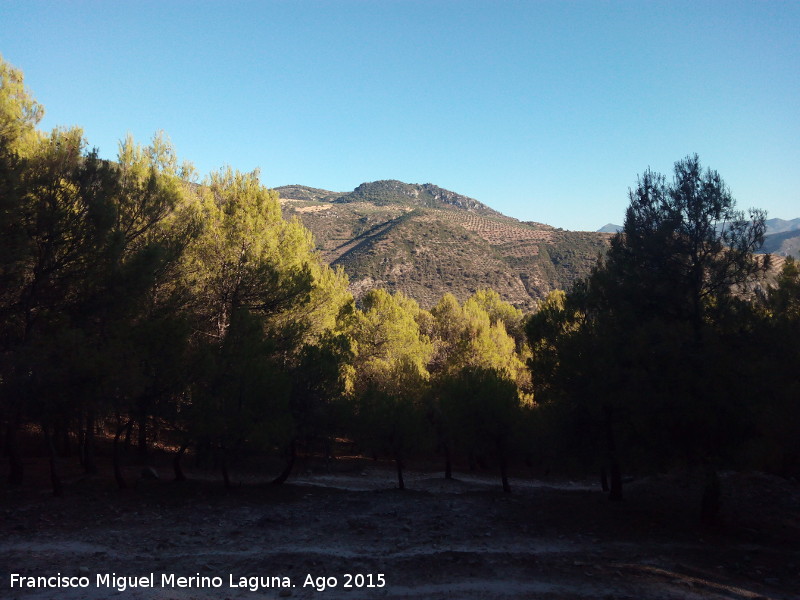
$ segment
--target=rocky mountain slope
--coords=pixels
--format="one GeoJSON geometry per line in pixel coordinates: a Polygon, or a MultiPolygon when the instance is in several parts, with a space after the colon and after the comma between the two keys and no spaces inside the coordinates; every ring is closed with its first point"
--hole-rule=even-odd
{"type": "Polygon", "coordinates": [[[776,218],[766,220],[767,228],[767,234],[761,252],[775,254],[781,256],[793,256],[800,259],[800,218],[796,218],[791,220],[785,220],[776,218]]]}
{"type": "Polygon", "coordinates": [[[524,222],[505,216],[476,200],[430,184],[408,184],[391,180],[365,183],[347,194],[296,185],[279,187],[284,215],[288,218],[297,217],[314,233],[318,247],[328,262],[342,266],[349,275],[354,294],[358,297],[373,287],[383,287],[391,291],[400,290],[419,301],[423,307],[431,307],[445,292],[451,292],[462,301],[478,289],[492,287],[504,298],[525,310],[532,310],[537,301],[553,289],[570,287],[573,282],[587,274],[612,236],[602,233],[565,231],[541,223],[524,222]]]}
{"type": "Polygon", "coordinates": [[[762,253],[769,253],[781,256],[792,256],[796,258],[800,258],[800,231],[789,231],[767,235],[765,239],[764,245],[761,250],[762,253]]]}

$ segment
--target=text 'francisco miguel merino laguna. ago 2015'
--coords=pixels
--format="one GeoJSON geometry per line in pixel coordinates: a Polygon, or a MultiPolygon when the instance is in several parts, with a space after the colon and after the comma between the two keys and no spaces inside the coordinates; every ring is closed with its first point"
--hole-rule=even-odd
{"type": "MultiPolygon", "coordinates": [[[[134,588],[222,588],[227,583],[227,588],[237,588],[256,592],[263,589],[296,587],[289,576],[237,576],[229,573],[225,578],[218,576],[202,576],[198,573],[191,576],[180,576],[173,573],[151,574],[137,576],[121,575],[114,573],[97,574],[92,577],[86,576],[67,576],[60,573],[50,576],[30,576],[10,573],[10,588],[87,588],[91,587],[113,589],[121,592],[134,588]]],[[[308,573],[303,580],[302,587],[311,587],[318,591],[339,587],[348,588],[380,588],[385,586],[386,582],[383,574],[353,574],[345,573],[340,578],[333,576],[314,576],[308,573]]]]}

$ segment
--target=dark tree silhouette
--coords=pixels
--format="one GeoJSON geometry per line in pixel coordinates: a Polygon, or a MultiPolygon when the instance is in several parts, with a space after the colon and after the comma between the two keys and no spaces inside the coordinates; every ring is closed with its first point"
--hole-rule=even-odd
{"type": "Polygon", "coordinates": [[[560,397],[597,421],[596,441],[605,447],[606,463],[611,473],[611,498],[621,498],[620,461],[624,458],[644,469],[663,468],[678,462],[707,467],[708,484],[702,505],[704,520],[713,520],[718,507],[719,488],[716,467],[747,434],[748,409],[746,402],[731,402],[731,394],[739,394],[722,366],[733,360],[720,338],[725,315],[736,309],[737,295],[751,287],[768,268],[769,260],[752,256],[764,240],[765,212],[751,209],[749,219],[735,209],[735,202],[718,173],[702,169],[696,154],[676,163],[672,182],[648,169],[639,179],[636,188],[630,191],[624,229],[613,238],[610,249],[587,279],[579,283],[559,306],[548,305],[528,323],[528,335],[534,350],[534,382],[545,398],[560,397]]]}

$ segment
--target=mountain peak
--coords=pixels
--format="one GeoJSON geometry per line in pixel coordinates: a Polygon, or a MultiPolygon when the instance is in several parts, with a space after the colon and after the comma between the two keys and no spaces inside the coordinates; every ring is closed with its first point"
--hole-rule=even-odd
{"type": "Polygon", "coordinates": [[[410,184],[395,180],[381,180],[372,182],[362,183],[354,191],[340,196],[333,201],[337,203],[368,202],[381,206],[393,204],[409,204],[429,208],[449,208],[453,207],[486,215],[498,215],[500,214],[477,200],[440,187],[430,183],[420,184],[410,184]]]}

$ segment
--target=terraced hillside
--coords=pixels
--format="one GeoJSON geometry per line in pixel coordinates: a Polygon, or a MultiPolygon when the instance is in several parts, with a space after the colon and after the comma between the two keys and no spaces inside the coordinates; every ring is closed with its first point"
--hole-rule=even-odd
{"type": "Polygon", "coordinates": [[[570,287],[575,280],[586,275],[611,236],[603,233],[566,231],[539,223],[523,222],[503,215],[476,200],[429,184],[421,185],[390,181],[366,183],[347,194],[294,185],[278,188],[285,217],[298,217],[315,235],[318,247],[327,261],[343,267],[350,277],[353,291],[357,297],[373,287],[400,290],[419,301],[422,306],[431,307],[445,292],[451,292],[462,301],[478,289],[492,287],[507,300],[524,309],[531,310],[537,301],[553,289],[570,287]]]}

